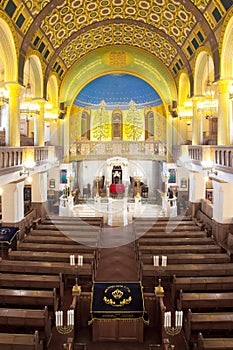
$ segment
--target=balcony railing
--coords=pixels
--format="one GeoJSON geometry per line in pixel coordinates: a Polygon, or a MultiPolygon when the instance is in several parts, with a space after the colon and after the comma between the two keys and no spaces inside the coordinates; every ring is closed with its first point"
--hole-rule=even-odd
{"type": "Polygon", "coordinates": [[[191,162],[195,164],[201,164],[202,161],[212,161],[213,167],[223,171],[229,172],[233,173],[233,146],[215,146],[207,145],[187,146],[181,145],[179,146],[174,146],[173,151],[173,158],[176,163],[183,160],[183,164],[186,161],[191,162]]]}
{"type": "Polygon", "coordinates": [[[108,158],[112,156],[120,156],[141,159],[139,158],[148,159],[154,159],[161,158],[165,159],[166,155],[166,147],[164,143],[151,142],[145,141],[147,142],[138,141],[140,142],[116,141],[104,142],[82,141],[77,141],[70,146],[70,158],[71,160],[87,158],[91,159],[96,157],[103,158],[108,158]]]}
{"type": "Polygon", "coordinates": [[[62,147],[56,146],[35,147],[31,146],[24,147],[0,147],[0,167],[1,173],[12,172],[18,169],[23,167],[23,163],[25,158],[25,155],[30,153],[32,156],[32,160],[38,165],[44,162],[48,162],[52,159],[53,160],[57,159],[60,162],[63,158],[63,152],[62,147]]]}

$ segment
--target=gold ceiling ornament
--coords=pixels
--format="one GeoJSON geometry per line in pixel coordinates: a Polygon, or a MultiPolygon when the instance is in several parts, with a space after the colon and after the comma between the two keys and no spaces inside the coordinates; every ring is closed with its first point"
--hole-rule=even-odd
{"type": "Polygon", "coordinates": [[[123,51],[118,51],[119,50],[115,51],[111,51],[109,54],[109,65],[113,67],[124,67],[126,65],[126,61],[127,57],[126,56],[126,52],[122,50],[123,51]]]}

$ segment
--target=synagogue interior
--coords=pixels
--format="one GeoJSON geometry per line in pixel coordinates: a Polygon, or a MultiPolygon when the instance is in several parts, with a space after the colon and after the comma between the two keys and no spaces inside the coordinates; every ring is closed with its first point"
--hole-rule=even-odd
{"type": "Polygon", "coordinates": [[[5,350],[117,350],[213,350],[233,350],[233,145],[233,0],[0,0],[0,327],[0,349],[5,350]]]}

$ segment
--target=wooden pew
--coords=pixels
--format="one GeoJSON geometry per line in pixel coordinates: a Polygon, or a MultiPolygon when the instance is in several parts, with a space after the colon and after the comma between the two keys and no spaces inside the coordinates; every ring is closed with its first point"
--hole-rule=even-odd
{"type": "Polygon", "coordinates": [[[37,331],[36,330],[34,334],[18,334],[4,333],[0,333],[0,349],[3,350],[43,350],[43,343],[39,336],[39,332],[37,331]]]}
{"type": "Polygon", "coordinates": [[[195,221],[192,221],[192,217],[190,216],[178,216],[180,215],[173,217],[164,216],[166,217],[141,217],[133,216],[133,221],[134,223],[153,222],[165,223],[168,222],[184,222],[188,221],[189,222],[194,222],[195,224],[195,221]]]}
{"type": "Polygon", "coordinates": [[[170,246],[168,241],[166,245],[162,246],[152,245],[149,246],[143,245],[136,243],[136,249],[141,252],[144,253],[149,253],[155,255],[165,255],[172,254],[177,253],[175,254],[182,253],[180,254],[188,253],[192,254],[197,253],[219,253],[223,252],[222,248],[217,245],[213,244],[201,245],[182,245],[170,246]]]}
{"type": "Polygon", "coordinates": [[[17,272],[23,274],[42,274],[57,275],[61,273],[64,278],[65,288],[69,280],[73,280],[73,283],[77,273],[79,278],[79,283],[85,285],[86,288],[91,288],[95,276],[94,273],[94,269],[93,264],[88,264],[84,263],[82,267],[78,267],[78,271],[75,266],[71,266],[69,263],[57,262],[32,261],[25,261],[27,260],[22,261],[4,260],[0,259],[0,272],[16,273],[17,272]]]}
{"type": "Polygon", "coordinates": [[[58,292],[61,302],[63,301],[64,293],[64,284],[61,272],[59,275],[45,275],[37,274],[35,275],[31,274],[9,273],[0,273],[0,287],[7,287],[29,289],[52,289],[56,288],[58,292]]]}
{"type": "MultiPolygon", "coordinates": [[[[204,263],[202,264],[209,263],[224,263],[231,262],[231,259],[227,253],[219,253],[211,254],[213,253],[199,254],[188,254],[190,253],[184,254],[179,254],[173,253],[175,254],[168,254],[167,257],[167,263],[170,264],[189,264],[204,263]]],[[[153,264],[153,255],[140,252],[139,253],[139,261],[143,261],[143,264],[153,264]]]]}
{"type": "Polygon", "coordinates": [[[157,225],[151,226],[145,223],[146,224],[142,224],[138,225],[137,223],[136,229],[137,231],[140,229],[145,232],[149,231],[152,232],[167,232],[186,231],[199,231],[200,229],[200,227],[196,225],[179,225],[179,224],[157,225]]]}
{"type": "Polygon", "coordinates": [[[153,288],[154,283],[156,278],[161,278],[165,281],[166,280],[170,286],[172,280],[172,276],[175,275],[184,277],[188,277],[193,276],[193,277],[200,276],[204,277],[207,276],[233,276],[233,263],[209,264],[169,264],[165,267],[161,268],[157,268],[152,265],[144,265],[141,261],[141,267],[139,275],[139,279],[142,281],[144,288],[149,288],[149,289],[153,288]]]}
{"type": "Polygon", "coordinates": [[[46,224],[52,224],[61,223],[65,225],[68,224],[68,225],[76,223],[82,225],[88,224],[94,226],[98,226],[102,227],[104,219],[103,216],[96,217],[88,216],[71,217],[57,216],[50,216],[50,217],[43,219],[43,223],[46,224]]]}
{"type": "Polygon", "coordinates": [[[35,329],[40,331],[40,335],[46,342],[46,344],[48,347],[52,336],[52,331],[51,318],[49,315],[48,308],[46,305],[43,310],[29,309],[18,309],[0,308],[0,326],[6,328],[11,328],[11,327],[19,329],[35,329]]]}
{"type": "Polygon", "coordinates": [[[179,310],[186,310],[190,309],[195,310],[219,310],[226,309],[227,308],[232,309],[233,301],[233,292],[226,292],[216,293],[212,292],[206,293],[199,292],[201,293],[187,293],[180,290],[179,298],[177,301],[177,306],[179,310]]]}
{"type": "Polygon", "coordinates": [[[58,253],[63,252],[67,252],[73,254],[75,253],[80,254],[85,253],[96,252],[96,256],[99,257],[99,249],[96,247],[79,244],[70,245],[54,244],[47,244],[43,243],[39,244],[33,243],[18,242],[17,245],[17,250],[22,250],[39,251],[58,252],[58,253]]]}
{"type": "Polygon", "coordinates": [[[232,350],[233,348],[233,338],[204,338],[201,332],[198,335],[198,350],[232,350]]]}
{"type": "Polygon", "coordinates": [[[37,308],[43,306],[47,306],[55,312],[58,308],[59,302],[59,297],[57,296],[56,289],[50,290],[28,290],[18,289],[20,290],[15,289],[3,288],[5,289],[0,288],[0,303],[3,305],[9,305],[7,306],[18,305],[31,306],[37,308]]]}
{"type": "Polygon", "coordinates": [[[154,246],[154,245],[158,246],[168,245],[169,242],[169,245],[179,245],[183,244],[184,246],[187,245],[212,245],[210,244],[216,245],[216,243],[210,237],[198,238],[191,238],[181,237],[175,238],[177,237],[163,238],[152,238],[142,237],[137,240],[137,242],[141,248],[141,246],[148,246],[150,245],[154,246]]]}
{"type": "Polygon", "coordinates": [[[136,236],[135,237],[136,239],[141,238],[148,238],[152,239],[161,238],[168,238],[166,239],[175,238],[183,238],[181,237],[188,238],[206,238],[206,232],[202,231],[176,231],[169,232],[149,231],[145,232],[142,230],[136,230],[135,233],[136,236]]]}
{"type": "Polygon", "coordinates": [[[188,344],[191,342],[193,343],[196,342],[197,334],[202,331],[203,332],[213,333],[213,332],[217,333],[217,332],[221,334],[229,332],[233,330],[233,312],[219,312],[197,313],[193,313],[189,308],[187,314],[184,320],[184,325],[185,337],[188,344]]]}
{"type": "Polygon", "coordinates": [[[178,277],[174,274],[172,281],[171,289],[171,293],[173,304],[174,306],[175,301],[178,296],[178,294],[181,289],[184,291],[200,292],[211,291],[218,291],[233,290],[233,276],[219,276],[213,277],[215,276],[206,277],[208,276],[200,277],[178,277]]]}
{"type": "Polygon", "coordinates": [[[92,237],[98,239],[99,239],[100,235],[100,230],[98,229],[86,227],[83,227],[82,229],[75,231],[71,231],[67,230],[63,231],[57,230],[41,230],[37,229],[30,231],[30,236],[38,236],[36,235],[45,236],[51,236],[60,237],[65,236],[77,238],[77,237],[81,237],[85,238],[88,237],[92,237]]]}
{"type": "MultiPolygon", "coordinates": [[[[94,246],[98,246],[98,240],[94,237],[85,237],[85,238],[76,236],[76,240],[75,240],[71,239],[71,237],[63,236],[57,237],[46,235],[48,236],[42,236],[38,235],[32,236],[34,235],[29,235],[24,237],[23,242],[28,243],[50,244],[72,245],[82,244],[86,244],[94,246]]],[[[75,239],[74,236],[73,237],[75,239]]]]}

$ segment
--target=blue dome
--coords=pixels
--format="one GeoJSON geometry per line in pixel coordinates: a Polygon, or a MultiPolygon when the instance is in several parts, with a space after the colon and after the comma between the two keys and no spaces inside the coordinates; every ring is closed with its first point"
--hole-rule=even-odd
{"type": "Polygon", "coordinates": [[[131,100],[134,101],[138,108],[143,108],[147,106],[151,107],[161,105],[162,103],[161,99],[157,92],[147,83],[143,80],[132,75],[126,74],[110,74],[108,75],[102,76],[92,81],[84,87],[76,97],[74,105],[85,107],[89,106],[92,109],[98,109],[100,105],[101,101],[105,100],[105,108],[111,110],[115,108],[128,109],[131,100]]]}

